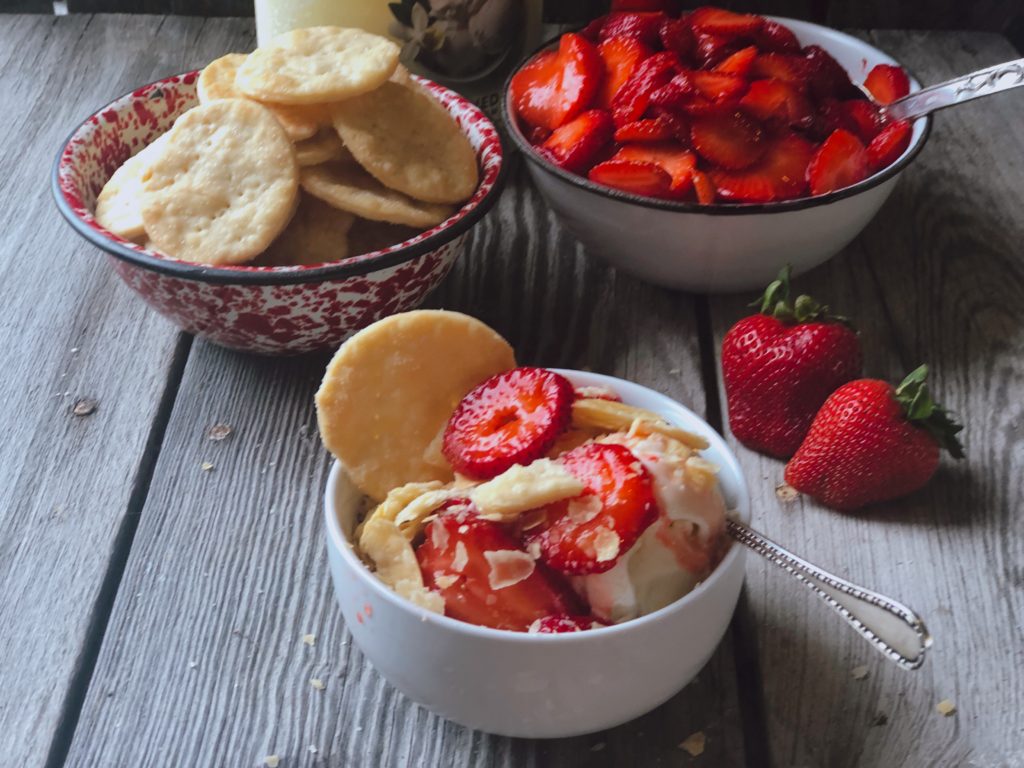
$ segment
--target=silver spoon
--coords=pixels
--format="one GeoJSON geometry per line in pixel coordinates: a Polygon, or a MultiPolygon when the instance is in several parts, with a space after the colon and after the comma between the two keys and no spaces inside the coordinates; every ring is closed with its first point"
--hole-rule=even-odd
{"type": "MultiPolygon", "coordinates": [[[[876,104],[886,116],[894,120],[913,120],[941,109],[1015,88],[1024,85],[1024,58],[982,69],[909,94],[887,105],[876,104]]],[[[869,99],[874,102],[872,95],[862,86],[869,99]]]]}
{"type": "Polygon", "coordinates": [[[819,596],[890,660],[907,670],[917,669],[924,661],[926,651],[932,645],[932,638],[923,621],[913,610],[897,601],[842,579],[804,560],[742,523],[729,519],[727,523],[728,531],[735,540],[753,550],[792,575],[819,596]]]}

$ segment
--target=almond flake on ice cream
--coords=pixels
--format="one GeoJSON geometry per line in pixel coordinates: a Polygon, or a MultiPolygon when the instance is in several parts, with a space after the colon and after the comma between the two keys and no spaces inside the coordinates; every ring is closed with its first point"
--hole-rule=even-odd
{"type": "Polygon", "coordinates": [[[372,517],[391,521],[395,521],[398,515],[410,504],[425,493],[443,488],[443,483],[439,481],[430,481],[428,482],[410,482],[395,488],[388,492],[384,500],[373,510],[372,517]]]}
{"type": "Polygon", "coordinates": [[[570,500],[567,506],[567,513],[569,518],[577,525],[581,525],[591,521],[599,515],[603,507],[600,498],[595,495],[590,494],[570,500]]]}
{"type": "Polygon", "coordinates": [[[496,550],[483,553],[489,565],[488,579],[491,589],[496,591],[513,585],[527,578],[533,573],[535,566],[534,560],[527,553],[515,550],[496,550]]]}
{"type": "Polygon", "coordinates": [[[444,602],[441,596],[425,587],[415,553],[410,542],[393,521],[381,518],[373,517],[364,524],[359,543],[361,550],[373,562],[378,578],[398,594],[424,609],[438,613],[444,613],[444,602]]]}
{"type": "Polygon", "coordinates": [[[667,422],[655,412],[618,402],[593,398],[584,398],[574,401],[572,408],[572,426],[578,428],[597,428],[612,432],[629,431],[631,436],[643,436],[653,433],[661,434],[674,439],[693,449],[699,450],[706,449],[709,445],[706,439],[667,422]]]}
{"type": "Polygon", "coordinates": [[[620,538],[616,532],[607,528],[603,528],[598,531],[594,538],[594,546],[596,554],[596,560],[599,562],[606,562],[614,559],[619,555],[621,542],[620,538]]]}
{"type": "Polygon", "coordinates": [[[459,540],[456,544],[454,557],[452,563],[452,569],[460,573],[463,571],[468,561],[468,555],[467,550],[463,542],[459,540]]]}
{"type": "Polygon", "coordinates": [[[541,548],[540,541],[535,539],[529,542],[526,546],[526,551],[533,560],[538,560],[541,556],[541,548]]]}
{"type": "Polygon", "coordinates": [[[447,589],[456,583],[462,576],[458,574],[443,574],[441,575],[435,576],[434,581],[438,588],[443,590],[447,589]]]}
{"type": "Polygon", "coordinates": [[[684,472],[687,484],[699,493],[706,492],[716,484],[719,468],[713,463],[699,456],[691,456],[684,465],[684,472]]]}
{"type": "Polygon", "coordinates": [[[427,491],[414,499],[395,516],[394,521],[404,535],[412,542],[423,528],[425,519],[452,497],[452,491],[445,489],[427,491]]]}
{"type": "Polygon", "coordinates": [[[580,495],[584,490],[584,484],[551,459],[539,459],[527,466],[514,465],[503,473],[470,491],[470,497],[482,518],[499,522],[509,522],[524,512],[568,498],[580,495]]]}
{"type": "Polygon", "coordinates": [[[437,550],[442,551],[446,549],[449,541],[449,534],[446,526],[440,524],[431,526],[430,533],[431,543],[437,550]]]}

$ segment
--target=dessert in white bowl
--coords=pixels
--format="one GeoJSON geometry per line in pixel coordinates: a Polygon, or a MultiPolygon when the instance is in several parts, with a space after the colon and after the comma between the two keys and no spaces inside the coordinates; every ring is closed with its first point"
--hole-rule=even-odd
{"type": "MultiPolygon", "coordinates": [[[[546,503],[548,523],[516,538],[512,524],[483,519],[461,521],[444,535],[427,530],[456,514],[473,514],[449,496],[444,510],[404,515],[394,528],[418,518],[422,528],[412,539],[389,537],[391,551],[405,551],[372,572],[356,550],[366,531],[359,518],[377,512],[347,470],[354,457],[334,441],[343,431],[328,422],[339,392],[357,392],[361,386],[357,372],[348,370],[341,390],[330,384],[330,371],[317,401],[326,442],[343,460],[332,472],[325,499],[329,556],[337,597],[356,642],[377,668],[404,693],[454,721],[492,732],[525,737],[565,736],[612,726],[648,711],[678,691],[707,661],[726,628],[742,583],[743,552],[724,545],[725,508],[743,520],[748,514],[747,490],[734,458],[719,436],[699,417],[668,398],[628,382],[583,372],[549,371],[575,387],[608,386],[623,399],[624,407],[606,400],[611,413],[634,408],[657,414],[657,423],[676,436],[688,435],[695,447],[639,425],[634,431],[607,428],[585,445],[554,453],[631,457],[621,481],[645,485],[650,498],[646,524],[637,527],[631,514],[601,525],[601,514],[624,510],[605,497],[597,515],[592,502],[577,503],[570,519],[569,498],[546,503]],[[658,500],[669,498],[642,462],[660,463],[658,443],[678,442],[678,470],[712,482],[713,493],[695,486],[670,503],[679,519],[662,513],[658,500]],[[494,536],[504,530],[503,546],[466,553],[466,573],[454,580],[458,543],[476,543],[478,525],[494,536]],[[487,582],[501,618],[513,617],[516,632],[468,623],[465,619],[487,617],[487,582]],[[422,568],[418,584],[393,580],[397,573],[416,579],[410,569],[396,571],[393,564],[411,561],[422,568]],[[668,534],[676,523],[682,523],[678,539],[690,545],[685,551],[668,534]],[[548,588],[538,593],[555,604],[534,601],[539,581],[548,588]],[[679,554],[688,556],[691,569],[682,567],[679,554]],[[643,459],[621,443],[632,443],[643,459]],[[406,597],[381,580],[391,580],[406,597]]],[[[392,343],[388,355],[370,357],[402,359],[420,373],[419,379],[438,382],[438,373],[422,361],[446,355],[420,337],[413,352],[392,343]]],[[[399,408],[421,427],[427,424],[402,386],[399,392],[377,387],[374,407],[399,408]]],[[[437,477],[407,480],[440,484],[431,490],[470,495],[489,481],[464,482],[461,490],[437,477]]],[[[397,324],[433,322],[440,313],[412,313],[397,324]]],[[[447,405],[448,415],[473,385],[469,384],[447,405]]],[[[477,490],[474,505],[488,507],[487,494],[477,490]]],[[[383,558],[393,557],[371,540],[370,548],[383,558]]],[[[349,351],[341,359],[359,363],[349,351]]],[[[443,434],[447,416],[435,426],[443,434]]]]}

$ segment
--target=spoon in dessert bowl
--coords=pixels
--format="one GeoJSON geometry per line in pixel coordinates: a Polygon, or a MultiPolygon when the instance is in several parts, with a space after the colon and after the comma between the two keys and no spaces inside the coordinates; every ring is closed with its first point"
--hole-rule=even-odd
{"type": "Polygon", "coordinates": [[[884,117],[893,120],[913,121],[939,110],[1005,91],[1024,86],[1024,57],[984,68],[913,92],[888,104],[879,103],[866,87],[858,86],[881,111],[884,117]]]}
{"type": "Polygon", "coordinates": [[[817,595],[885,656],[903,669],[914,670],[923,664],[926,652],[932,643],[932,638],[922,618],[913,610],[896,600],[845,580],[801,558],[735,518],[729,518],[726,524],[731,537],[785,571],[817,595]]]}

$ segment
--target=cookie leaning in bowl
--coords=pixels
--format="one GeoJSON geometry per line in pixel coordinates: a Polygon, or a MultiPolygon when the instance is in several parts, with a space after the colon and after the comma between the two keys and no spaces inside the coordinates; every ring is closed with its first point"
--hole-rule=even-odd
{"type": "Polygon", "coordinates": [[[317,27],[284,35],[251,54],[228,53],[201,70],[196,86],[200,104],[179,117],[173,129],[119,168],[101,191],[95,215],[101,224],[118,236],[146,244],[147,248],[182,260],[211,265],[302,266],[338,261],[367,251],[350,247],[349,230],[361,221],[384,222],[395,226],[356,226],[356,244],[371,243],[375,250],[403,242],[415,234],[403,227],[421,231],[446,221],[475,191],[479,180],[475,151],[452,117],[398,65],[391,41],[362,31],[335,27],[317,27]],[[299,174],[306,191],[337,210],[337,215],[318,214],[289,226],[299,195],[292,187],[299,174]],[[345,105],[350,99],[360,109],[370,109],[377,128],[359,121],[345,105]],[[361,155],[358,159],[344,141],[342,130],[348,132],[361,155]]]}

